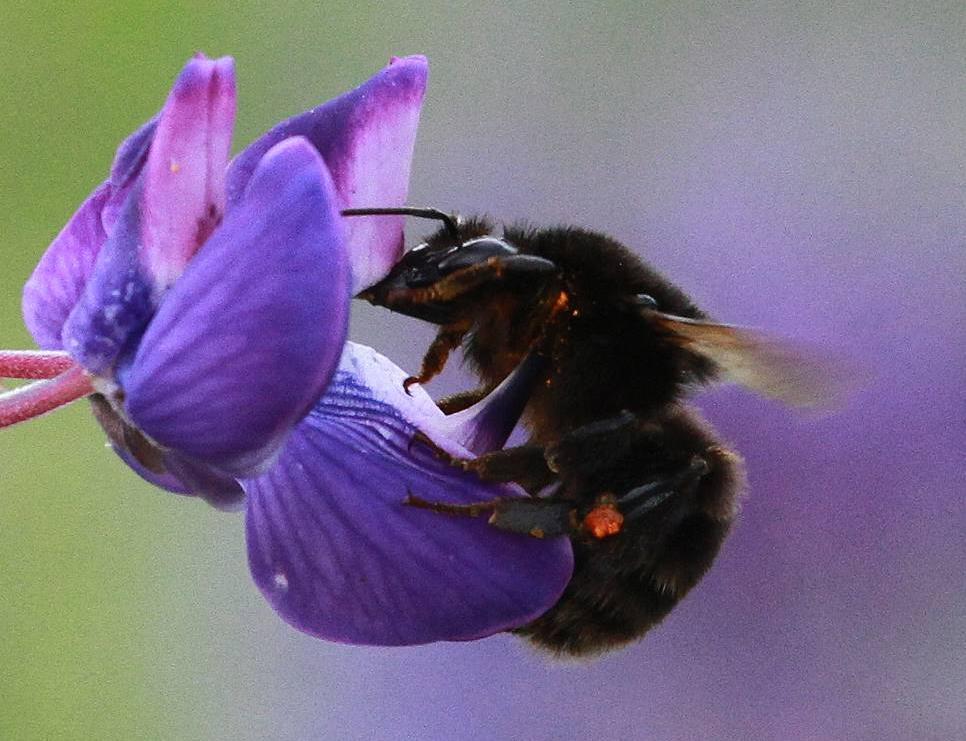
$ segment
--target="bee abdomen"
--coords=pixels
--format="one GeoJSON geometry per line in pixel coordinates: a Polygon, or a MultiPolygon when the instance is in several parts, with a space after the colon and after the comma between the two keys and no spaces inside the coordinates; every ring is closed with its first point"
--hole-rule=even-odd
{"type": "MultiPolygon", "coordinates": [[[[697,583],[711,566],[730,528],[731,520],[719,520],[699,512],[685,517],[667,537],[658,551],[649,550],[645,560],[633,559],[634,543],[624,543],[623,553],[614,558],[600,558],[591,552],[579,553],[574,575],[563,595],[553,608],[536,620],[517,631],[539,647],[557,654],[579,656],[598,654],[638,639],[660,622],[697,583]]],[[[590,543],[582,547],[589,549],[605,547],[601,544],[590,543]]]]}

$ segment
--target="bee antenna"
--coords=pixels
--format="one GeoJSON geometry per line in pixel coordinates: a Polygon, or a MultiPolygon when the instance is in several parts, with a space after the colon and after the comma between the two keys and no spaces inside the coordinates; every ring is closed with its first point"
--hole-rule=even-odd
{"type": "Polygon", "coordinates": [[[377,207],[375,208],[355,208],[342,210],[341,215],[347,216],[399,215],[441,221],[456,245],[462,241],[458,226],[458,217],[435,208],[421,207],[377,207]]]}

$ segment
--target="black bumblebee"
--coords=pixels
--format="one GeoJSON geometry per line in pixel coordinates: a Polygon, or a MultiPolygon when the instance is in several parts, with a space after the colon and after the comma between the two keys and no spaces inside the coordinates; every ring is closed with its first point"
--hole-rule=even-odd
{"type": "Polygon", "coordinates": [[[474,516],[487,513],[493,526],[538,537],[569,534],[575,553],[575,573],[559,601],[545,615],[514,631],[556,654],[595,654],[638,638],[667,615],[710,567],[736,516],[744,482],[741,459],[718,440],[713,430],[684,399],[689,389],[724,377],[790,403],[807,404],[824,396],[820,367],[753,332],[713,322],[678,289],[624,246],[604,235],[573,228],[540,229],[504,228],[499,235],[487,219],[459,219],[434,209],[354,209],[345,215],[400,213],[439,219],[445,226],[407,253],[384,280],[359,295],[361,299],[441,326],[418,374],[405,383],[426,383],[442,369],[450,352],[461,346],[483,387],[439,402],[446,413],[457,412],[482,398],[525,359],[540,366],[523,419],[530,433],[526,444],[451,463],[476,472],[486,481],[515,481],[534,495],[532,499],[498,500],[471,506],[444,505],[411,496],[408,504],[444,513],[474,516]]]}

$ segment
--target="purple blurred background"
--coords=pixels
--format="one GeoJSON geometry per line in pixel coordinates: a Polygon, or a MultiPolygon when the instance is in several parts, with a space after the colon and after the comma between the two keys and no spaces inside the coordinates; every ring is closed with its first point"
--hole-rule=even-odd
{"type": "MultiPolygon", "coordinates": [[[[468,56],[486,59],[487,82],[473,80],[456,116],[430,95],[416,166],[415,199],[537,223],[576,223],[613,233],[660,267],[722,320],[749,324],[822,347],[863,367],[866,379],[838,413],[803,417],[734,389],[709,393],[700,405],[747,459],[750,489],[739,526],[705,582],[642,644],[592,664],[554,665],[503,638],[467,647],[442,647],[363,659],[381,684],[400,685],[379,705],[422,737],[736,739],[951,738],[966,734],[966,97],[962,9],[947,12],[773,11],[626,11],[625,17],[586,18],[558,43],[567,54],[520,46],[536,19],[498,51],[482,41],[468,56]],[[411,718],[427,701],[440,708],[419,727],[411,718]]],[[[395,358],[419,359],[408,339],[396,333],[373,336],[395,358]]],[[[437,84],[453,70],[436,58],[437,84]]]]}
{"type": "MultiPolygon", "coordinates": [[[[13,642],[2,663],[20,685],[39,655],[51,666],[30,692],[70,735],[129,706],[117,728],[154,728],[162,738],[395,739],[949,739],[966,737],[966,29],[961,2],[834,6],[607,3],[574,10],[555,3],[510,2],[496,7],[434,3],[293,9],[272,16],[253,3],[197,15],[124,19],[125,29],[152,28],[143,43],[108,34],[105,17],[84,20],[104,38],[76,52],[82,65],[110,48],[120,55],[107,83],[70,103],[95,118],[102,100],[128,89],[138,94],[111,129],[93,133],[105,164],[118,138],[153,111],[186,54],[195,48],[239,58],[240,145],[277,119],[362,80],[392,53],[428,53],[432,75],[413,171],[412,202],[538,224],[571,223],[611,233],[646,256],[721,320],[757,326],[862,364],[868,378],[833,415],[801,416],[733,388],[709,392],[699,403],[746,459],[751,487],[740,522],[711,573],[662,625],[639,644],[592,663],[554,663],[506,635],[475,643],[373,650],[320,643],[287,629],[260,598],[246,573],[240,519],[153,495],[103,452],[84,413],[66,413],[87,437],[80,446],[52,419],[8,435],[3,477],[41,487],[52,501],[72,501],[54,516],[7,491],[6,531],[43,534],[16,551],[29,565],[52,553],[42,581],[22,576],[11,557],[0,590],[13,596],[13,642]],[[63,451],[74,478],[38,472],[29,459],[38,429],[63,451]],[[72,608],[70,628],[23,617],[72,608]],[[63,707],[57,676],[83,697],[63,707]],[[35,647],[55,639],[76,662],[35,647]],[[126,648],[123,660],[97,663],[115,644],[126,648]],[[92,607],[63,607],[74,591],[92,607]],[[78,588],[69,563],[87,580],[78,588]]],[[[10,226],[40,219],[19,250],[40,249],[101,171],[66,158],[42,177],[20,174],[11,189],[54,190],[63,204],[8,217],[10,226]]],[[[413,369],[433,334],[429,327],[359,305],[352,335],[413,369]]],[[[26,116],[50,117],[52,102],[33,98],[24,70],[13,84],[26,116]]],[[[440,395],[469,383],[451,370],[428,390],[440,395]]],[[[55,50],[58,40],[24,35],[17,49],[55,50]]],[[[4,311],[13,314],[24,269],[4,294],[4,311]]]]}

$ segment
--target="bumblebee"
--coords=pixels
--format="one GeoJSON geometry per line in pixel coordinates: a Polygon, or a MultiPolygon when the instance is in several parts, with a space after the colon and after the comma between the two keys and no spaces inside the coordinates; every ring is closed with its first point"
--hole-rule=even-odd
{"type": "Polygon", "coordinates": [[[443,369],[450,353],[460,347],[481,381],[481,388],[439,402],[445,413],[457,413],[485,396],[524,361],[538,367],[523,420],[530,434],[525,444],[450,463],[492,482],[515,482],[534,495],[529,499],[505,499],[465,507],[428,502],[412,494],[407,503],[436,513],[466,516],[488,515],[490,525],[532,537],[570,536],[575,553],[575,573],[558,602],[544,616],[514,631],[555,654],[593,655],[637,639],[663,619],[709,569],[736,518],[745,481],[740,456],[727,448],[686,399],[691,389],[726,378],[787,402],[806,405],[825,397],[820,366],[758,333],[712,321],[682,291],[620,243],[605,235],[575,228],[535,229],[497,226],[483,218],[461,219],[433,209],[353,209],[346,216],[397,213],[439,219],[444,225],[423,243],[408,251],[385,279],[359,295],[371,303],[439,325],[439,332],[424,357],[419,374],[405,382],[425,384],[443,369]]]}

